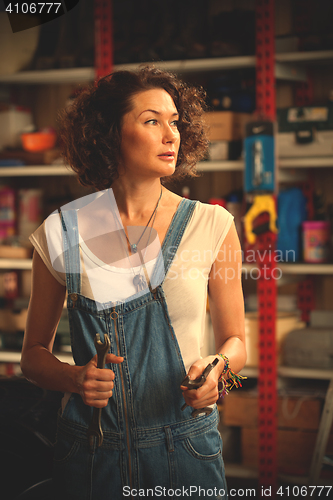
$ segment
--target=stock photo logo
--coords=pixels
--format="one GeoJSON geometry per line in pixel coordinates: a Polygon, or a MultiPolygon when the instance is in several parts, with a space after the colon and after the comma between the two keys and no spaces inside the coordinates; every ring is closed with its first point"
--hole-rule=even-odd
{"type": "Polygon", "coordinates": [[[39,26],[53,20],[65,14],[74,8],[78,4],[80,0],[64,0],[57,2],[41,2],[28,0],[26,1],[19,1],[17,0],[13,2],[3,0],[3,2],[13,33],[15,33],[39,26]]]}

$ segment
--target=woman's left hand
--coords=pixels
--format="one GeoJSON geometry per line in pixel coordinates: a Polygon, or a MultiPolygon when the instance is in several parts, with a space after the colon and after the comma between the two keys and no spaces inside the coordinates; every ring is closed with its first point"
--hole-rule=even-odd
{"type": "MultiPolygon", "coordinates": [[[[197,389],[189,389],[181,385],[181,389],[183,392],[183,396],[187,405],[196,409],[205,407],[214,404],[217,400],[219,395],[218,388],[218,382],[220,374],[223,370],[224,364],[221,358],[220,362],[212,369],[203,385],[197,389]]],[[[201,375],[208,364],[213,362],[218,355],[213,355],[197,360],[191,367],[188,373],[189,378],[193,380],[201,375]]]]}

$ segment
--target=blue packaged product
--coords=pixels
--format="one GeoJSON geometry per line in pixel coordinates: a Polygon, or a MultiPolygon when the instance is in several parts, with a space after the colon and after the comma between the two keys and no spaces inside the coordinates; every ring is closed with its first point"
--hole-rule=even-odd
{"type": "Polygon", "coordinates": [[[278,221],[279,229],[277,241],[277,250],[281,261],[286,262],[296,262],[301,260],[302,250],[302,238],[301,223],[307,219],[306,204],[306,199],[301,189],[300,188],[294,187],[280,192],[278,196],[278,221]]]}
{"type": "Polygon", "coordinates": [[[246,193],[274,192],[275,186],[275,163],[274,140],[274,123],[267,121],[250,122],[245,126],[246,137],[244,142],[245,160],[245,165],[244,188],[246,193]]]}

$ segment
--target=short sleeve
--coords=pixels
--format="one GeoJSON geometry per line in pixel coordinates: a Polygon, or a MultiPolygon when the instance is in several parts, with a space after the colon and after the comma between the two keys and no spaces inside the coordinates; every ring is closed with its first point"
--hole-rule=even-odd
{"type": "Polygon", "coordinates": [[[62,238],[61,225],[59,214],[54,213],[49,216],[37,230],[28,238],[50,272],[59,283],[65,286],[66,282],[64,267],[62,238]]]}
{"type": "Polygon", "coordinates": [[[215,245],[213,248],[213,261],[215,261],[222,244],[233,222],[234,218],[226,209],[218,205],[214,205],[214,225],[213,223],[214,231],[214,241],[215,245]]]}

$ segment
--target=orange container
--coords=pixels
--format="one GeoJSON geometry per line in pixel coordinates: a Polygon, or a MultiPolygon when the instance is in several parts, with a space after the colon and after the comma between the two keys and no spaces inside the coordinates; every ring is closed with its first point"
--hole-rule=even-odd
{"type": "Polygon", "coordinates": [[[24,150],[32,152],[41,151],[50,149],[54,148],[56,141],[56,134],[53,132],[36,132],[32,133],[27,133],[21,134],[22,145],[24,150]]]}

